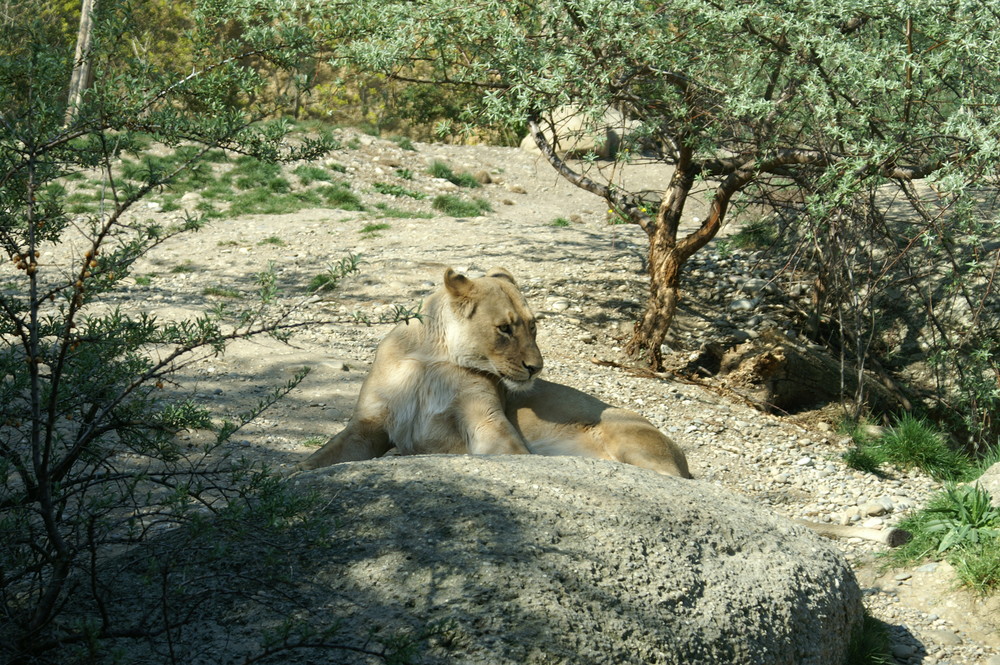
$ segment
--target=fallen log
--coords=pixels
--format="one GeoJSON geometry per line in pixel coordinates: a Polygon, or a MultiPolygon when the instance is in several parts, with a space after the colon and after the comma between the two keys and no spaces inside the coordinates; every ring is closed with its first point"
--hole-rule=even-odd
{"type": "Polygon", "coordinates": [[[898,409],[901,405],[899,397],[872,373],[867,371],[859,373],[855,367],[843,366],[822,347],[794,342],[775,329],[764,332],[756,339],[738,345],[722,353],[717,377],[724,386],[770,412],[792,413],[855,397],[861,384],[864,402],[875,413],[884,413],[898,409]]]}
{"type": "Polygon", "coordinates": [[[912,539],[912,534],[905,530],[893,527],[882,529],[876,529],[858,526],[822,523],[799,519],[793,519],[795,523],[808,528],[822,536],[830,538],[849,538],[853,537],[878,542],[891,547],[898,547],[904,545],[912,539]]]}

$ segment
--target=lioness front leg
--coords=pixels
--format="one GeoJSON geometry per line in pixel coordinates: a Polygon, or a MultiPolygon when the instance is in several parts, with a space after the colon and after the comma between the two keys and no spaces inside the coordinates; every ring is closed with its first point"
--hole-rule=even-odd
{"type": "Polygon", "coordinates": [[[510,423],[505,420],[503,423],[482,423],[475,427],[473,432],[469,439],[468,449],[470,454],[477,455],[526,454],[531,454],[524,442],[510,423]]]}
{"type": "Polygon", "coordinates": [[[366,424],[352,419],[342,431],[332,437],[319,449],[298,465],[300,469],[306,470],[324,467],[342,462],[372,459],[383,455],[392,447],[388,435],[380,425],[366,424]]]}
{"type": "Polygon", "coordinates": [[[522,436],[506,416],[499,401],[494,398],[493,400],[468,400],[461,406],[465,422],[468,453],[476,455],[530,454],[522,436]]]}

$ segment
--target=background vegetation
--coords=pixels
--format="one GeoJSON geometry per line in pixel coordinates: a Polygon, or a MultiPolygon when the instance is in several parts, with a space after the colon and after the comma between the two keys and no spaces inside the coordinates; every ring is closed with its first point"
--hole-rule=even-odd
{"type": "MultiPolygon", "coordinates": [[[[106,560],[153,535],[174,530],[195,537],[207,516],[218,515],[220,529],[278,529],[301,510],[301,502],[280,495],[278,484],[256,464],[228,458],[221,444],[302,379],[297,375],[250,410],[218,423],[191,397],[173,389],[171,375],[194,361],[221,352],[229,340],[266,332],[281,334],[281,312],[270,312],[275,280],[265,272],[258,277],[258,301],[233,312],[221,307],[194,319],[167,322],[145,314],[129,315],[116,306],[114,293],[137,259],[169,237],[199,229],[203,218],[193,216],[170,228],[136,213],[137,202],[169,185],[205,189],[212,185],[210,164],[240,154],[228,175],[238,191],[272,184],[273,163],[316,158],[331,147],[324,138],[300,137],[292,146],[284,122],[265,122],[281,108],[280,98],[261,94],[270,81],[261,71],[282,67],[317,48],[312,35],[299,24],[283,22],[289,3],[206,2],[184,16],[184,33],[155,30],[154,18],[177,17],[165,3],[137,14],[125,3],[102,3],[96,15],[87,57],[94,79],[76,107],[67,108],[67,84],[75,63],[64,14],[46,2],[7,2],[0,32],[0,242],[8,261],[0,274],[0,556],[0,658],[6,662],[62,662],[103,660],[107,639],[157,639],[186,621],[185,609],[120,617],[109,603],[116,580],[106,560]],[[184,447],[175,435],[181,429],[210,429],[214,434],[202,448],[184,447]]],[[[148,562],[164,603],[184,584],[168,557],[148,562]]],[[[176,547],[197,546],[182,539],[176,547]]]]}
{"type": "MultiPolygon", "coordinates": [[[[475,96],[463,114],[464,131],[526,126],[555,169],[578,186],[604,197],[622,219],[641,226],[649,237],[650,296],[628,348],[656,369],[662,364],[661,348],[677,303],[685,261],[712,240],[731,213],[769,230],[788,270],[813,276],[814,304],[801,323],[804,331],[843,358],[846,372],[874,369],[888,377],[913,355],[923,355],[932,368],[933,395],[907,392],[908,405],[921,401],[969,446],[982,450],[996,442],[998,303],[995,288],[997,220],[994,209],[1000,88],[992,39],[999,17],[986,4],[914,2],[894,6],[857,0],[792,5],[765,0],[745,2],[617,2],[593,0],[512,3],[431,1],[418,4],[388,0],[363,3],[355,14],[358,29],[340,53],[357,64],[400,81],[424,81],[441,90],[475,96]],[[583,132],[602,137],[608,123],[629,129],[624,143],[609,146],[611,159],[568,160],[553,129],[569,108],[583,123],[583,132]],[[673,165],[675,175],[652,192],[629,190],[621,166],[645,162],[673,165]],[[698,193],[708,201],[707,209],[690,209],[698,193]]],[[[866,400],[861,387],[854,397],[858,416],[866,400]]]]}
{"type": "MultiPolygon", "coordinates": [[[[819,3],[583,0],[312,3],[291,0],[99,1],[89,58],[94,78],[77,110],[66,105],[82,3],[9,0],[0,4],[0,242],[9,262],[0,275],[0,613],[0,655],[15,662],[102,659],[105,640],[156,639],[189,618],[179,612],[112,622],[105,599],[114,579],[98,564],[107,549],[126,550],[158,530],[184,526],[173,553],[225,531],[239,540],[249,528],[281,531],[318,547],[320,535],[301,520],[305,507],[283,494],[267,473],[221,454],[225,439],[295,384],[280,386],[254,410],[214,424],[199,404],[171,390],[170,374],[242,336],[281,331],[281,314],[269,308],[274,279],[262,272],[256,299],[182,323],[129,316],[115,308],[114,292],[138,257],[175,234],[195,231],[208,219],[252,213],[279,213],[317,204],[364,212],[366,204],[336,165],[314,161],[335,145],[325,123],[340,122],[438,140],[512,142],[529,130],[555,171],[607,200],[617,219],[640,226],[649,238],[650,295],[629,349],[656,369],[680,291],[685,261],[711,241],[730,215],[746,224],[731,241],[769,249],[779,264],[813,281],[813,307],[801,316],[802,331],[841,357],[846,372],[876,368],[906,396],[906,406],[939,424],[903,418],[886,438],[859,441],[851,462],[874,471],[913,464],[948,482],[975,477],[968,451],[990,460],[1000,435],[1000,313],[995,280],[1000,258],[995,182],[1000,160],[1000,55],[992,45],[1000,20],[989,3],[825,1],[819,3]],[[552,129],[559,110],[568,107],[585,120],[585,133],[600,134],[609,115],[627,120],[630,134],[604,161],[591,154],[570,160],[552,129]],[[202,198],[199,215],[168,229],[135,214],[137,202],[152,197],[166,210],[192,192],[202,198]],[[623,164],[670,164],[676,175],[653,191],[630,191],[621,177],[623,164]],[[174,435],[181,428],[212,428],[214,443],[195,451],[180,449],[174,435]],[[61,621],[69,597],[90,609],[61,621]],[[915,357],[929,370],[925,377],[905,374],[915,357]],[[695,194],[708,200],[708,210],[691,210],[695,194]],[[291,175],[276,164],[300,162],[291,175]]],[[[948,557],[977,590],[996,588],[998,515],[979,490],[951,488],[909,524],[919,534],[904,556],[948,557]]],[[[335,648],[330,635],[289,632],[261,649],[335,648]]],[[[488,213],[484,199],[440,196],[428,205],[451,216],[488,213]]],[[[164,599],[189,571],[155,564],[164,599]]],[[[472,192],[476,179],[435,163],[434,173],[472,192]]],[[[312,289],[331,288],[350,266],[342,263],[317,277],[312,289]]],[[[417,200],[420,193],[387,183],[376,191],[417,200]]],[[[383,221],[364,228],[369,236],[392,232],[383,221]]],[[[862,416],[866,397],[858,390],[853,416],[862,416]]]]}

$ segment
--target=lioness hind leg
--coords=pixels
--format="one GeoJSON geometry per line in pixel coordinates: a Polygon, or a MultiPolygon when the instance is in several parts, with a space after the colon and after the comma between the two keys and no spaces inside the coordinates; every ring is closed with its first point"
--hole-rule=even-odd
{"type": "Polygon", "coordinates": [[[652,470],[665,475],[687,478],[692,478],[685,455],[677,445],[643,417],[629,411],[614,409],[603,413],[597,428],[605,448],[613,458],[624,463],[652,470]]]}
{"type": "Polygon", "coordinates": [[[343,462],[372,459],[383,455],[393,447],[385,430],[377,427],[365,427],[352,419],[343,430],[329,439],[325,445],[299,464],[298,468],[305,470],[320,468],[343,462]]]}

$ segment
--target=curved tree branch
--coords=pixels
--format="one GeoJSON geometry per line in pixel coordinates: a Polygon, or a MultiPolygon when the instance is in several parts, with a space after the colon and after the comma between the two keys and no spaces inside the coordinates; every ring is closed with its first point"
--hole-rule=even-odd
{"type": "Polygon", "coordinates": [[[595,181],[572,169],[562,158],[558,156],[538,123],[537,119],[531,119],[529,123],[529,130],[536,144],[549,162],[561,176],[578,187],[602,197],[615,208],[627,214],[630,220],[639,225],[647,234],[651,232],[653,220],[641,210],[642,204],[641,200],[637,197],[595,181]]]}

